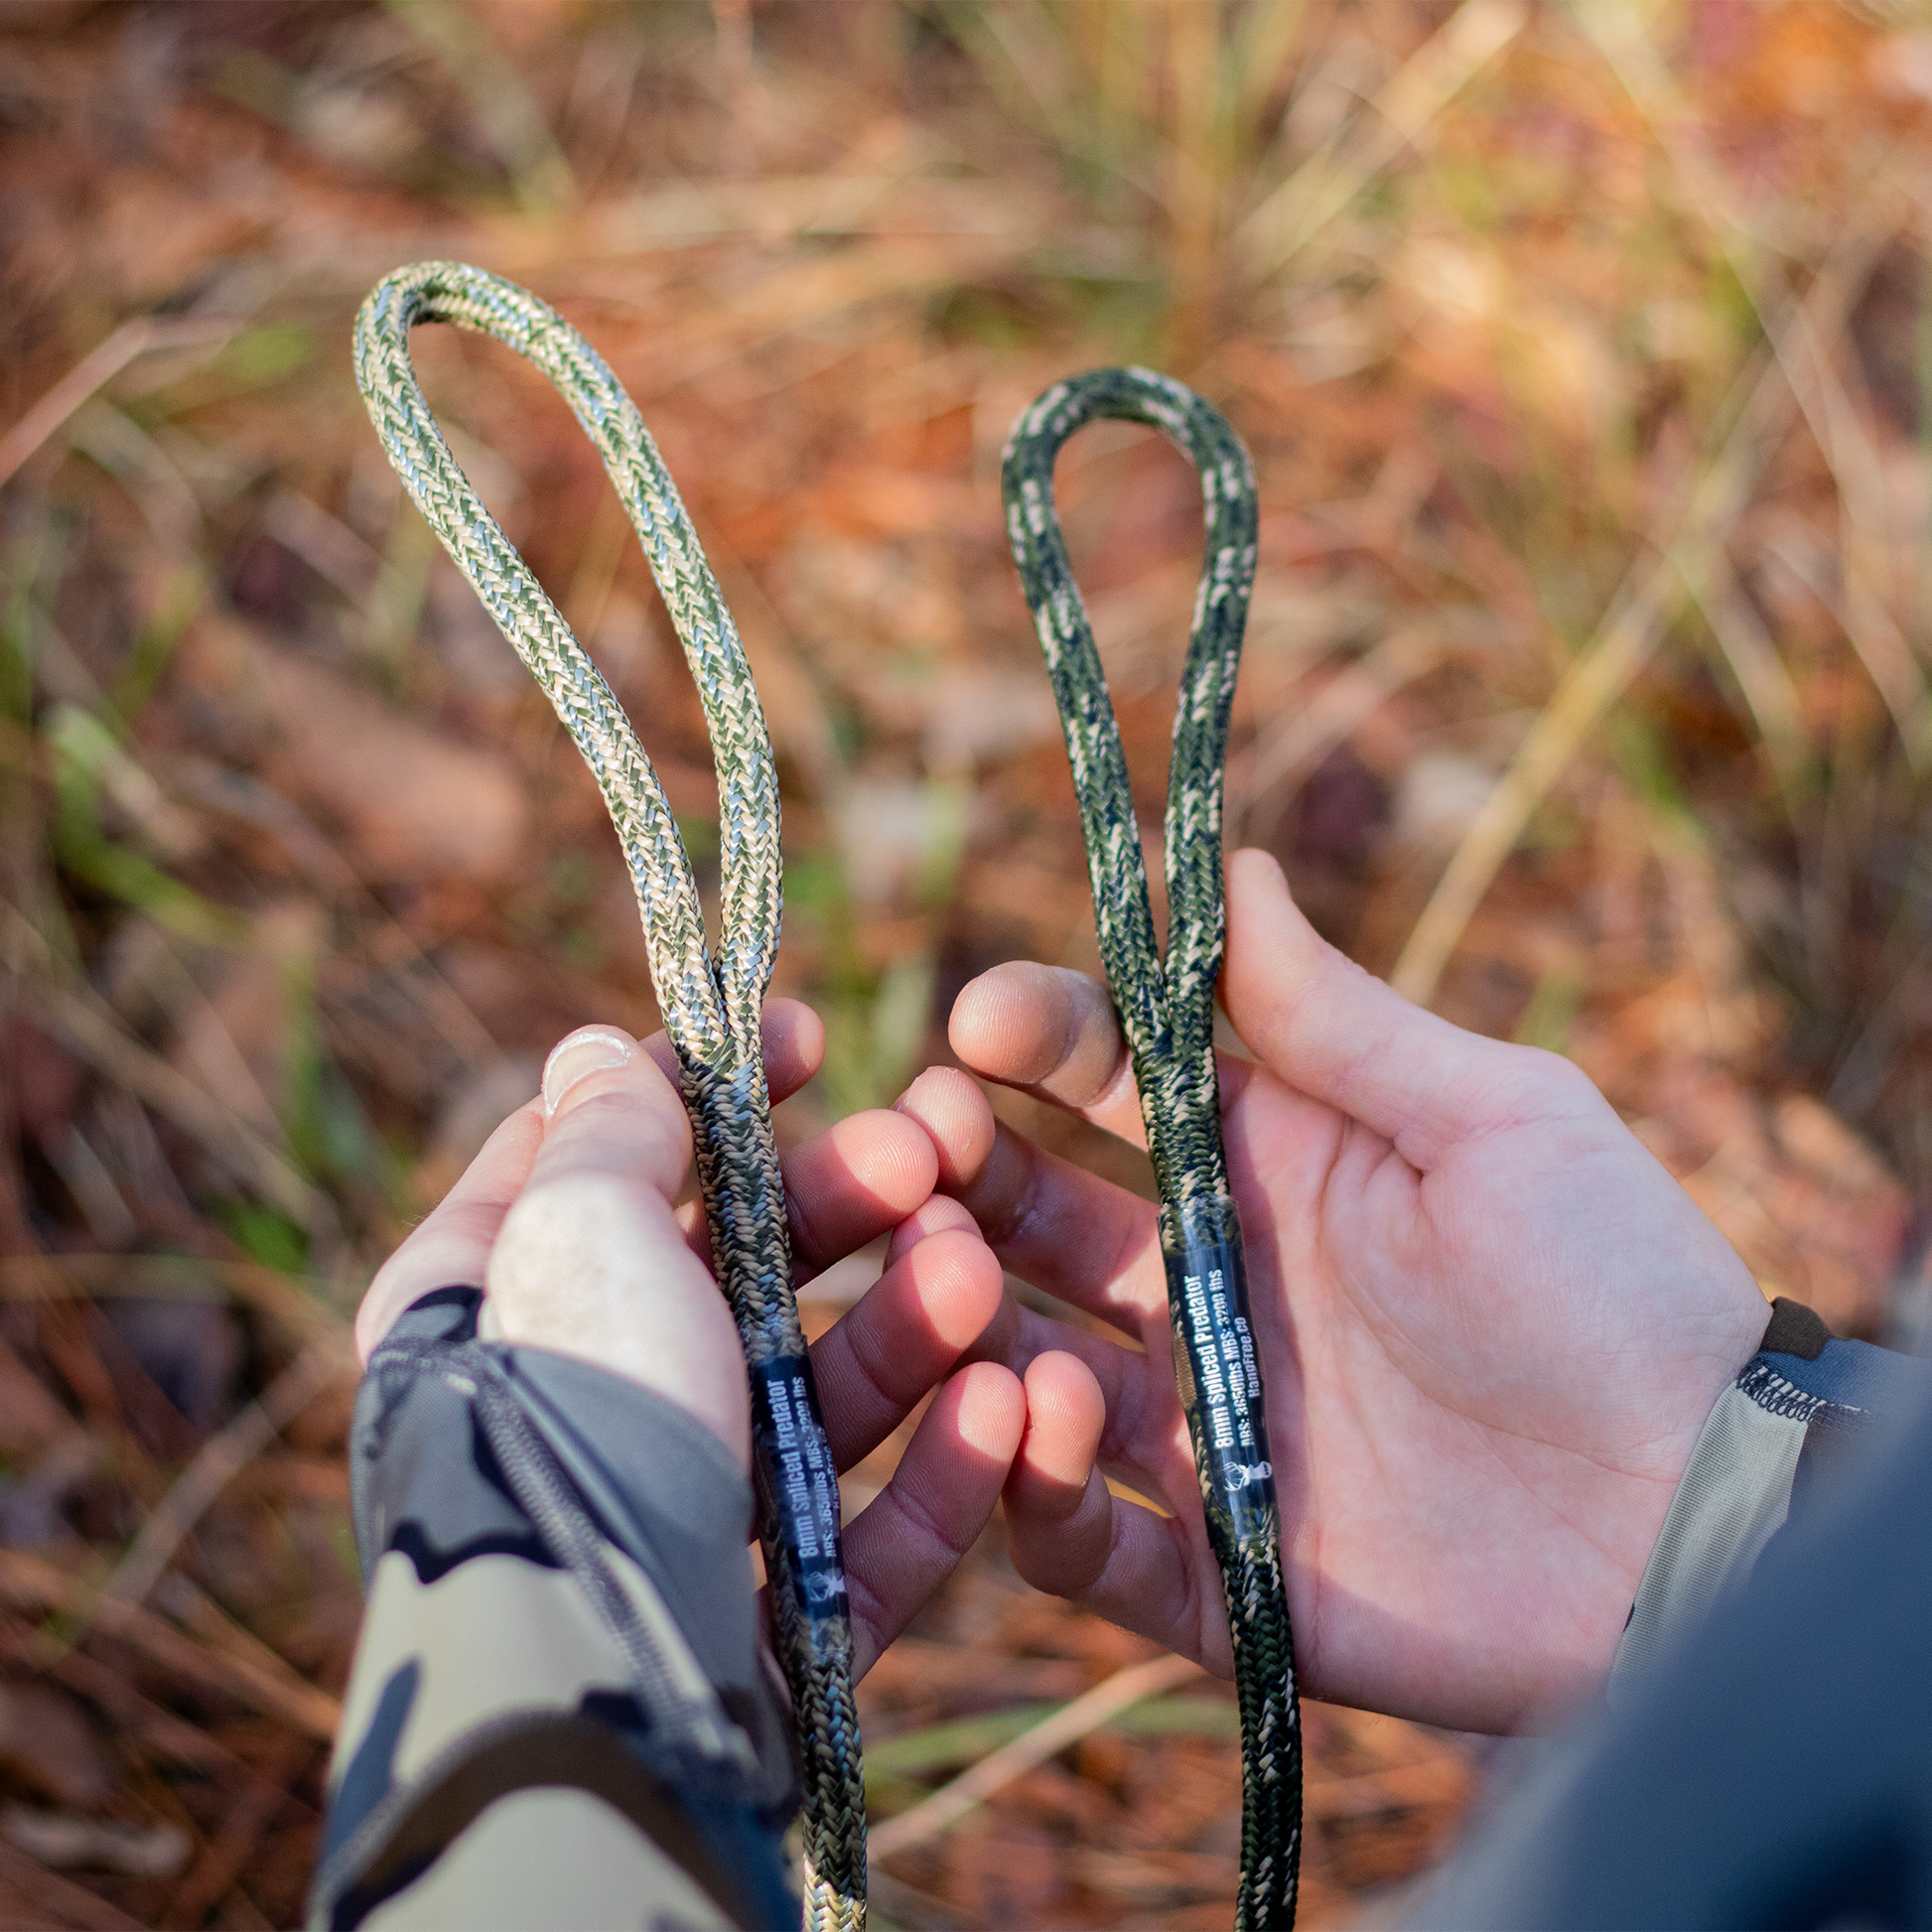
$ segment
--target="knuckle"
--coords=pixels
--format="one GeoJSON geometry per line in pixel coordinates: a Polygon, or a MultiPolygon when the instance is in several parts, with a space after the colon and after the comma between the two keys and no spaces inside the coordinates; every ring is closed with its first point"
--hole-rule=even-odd
{"type": "Polygon", "coordinates": [[[928,1553],[928,1559],[947,1569],[964,1556],[975,1538],[950,1527],[944,1517],[932,1509],[926,1500],[908,1485],[902,1488],[896,1484],[890,1490],[908,1536],[928,1553]]]}
{"type": "Polygon", "coordinates": [[[1071,1595],[1087,1589],[1097,1581],[1102,1565],[1085,1558],[1058,1533],[1059,1526],[1036,1526],[1032,1533],[1022,1534],[1017,1523],[1010,1526],[1010,1556],[1016,1573],[1034,1587],[1051,1594],[1071,1595]]]}
{"type": "Polygon", "coordinates": [[[883,1407],[897,1411],[904,1407],[902,1382],[907,1378],[896,1369],[889,1340],[878,1321],[862,1314],[866,1305],[862,1302],[845,1320],[848,1359],[870,1395],[883,1407]]]}
{"type": "Polygon", "coordinates": [[[790,1174],[786,1174],[786,1208],[794,1250],[816,1264],[831,1258],[833,1243],[806,1199],[807,1190],[790,1174]]]}
{"type": "Polygon", "coordinates": [[[862,1565],[847,1564],[847,1586],[851,1619],[856,1628],[868,1632],[876,1646],[882,1650],[893,1640],[904,1620],[874,1585],[862,1565]]]}

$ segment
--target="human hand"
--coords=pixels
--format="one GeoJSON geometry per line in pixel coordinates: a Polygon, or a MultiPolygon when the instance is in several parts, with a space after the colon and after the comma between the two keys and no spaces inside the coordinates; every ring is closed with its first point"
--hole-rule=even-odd
{"type": "MultiPolygon", "coordinates": [[[[736,1327],[710,1272],[708,1236],[697,1204],[674,1206],[691,1159],[691,1134],[664,1035],[639,1043],[615,1028],[589,1027],[567,1036],[546,1063],[542,1094],[505,1120],[458,1182],[379,1270],[357,1315],[356,1340],[364,1361],[411,1302],[445,1284],[484,1285],[501,1338],[573,1354],[624,1375],[686,1409],[749,1466],[749,1390],[736,1327]]],[[[956,1364],[1001,1304],[1001,1273],[963,1206],[932,1194],[937,1166],[929,1138],[907,1119],[878,1110],[851,1116],[797,1149],[784,1166],[796,1278],[802,1281],[890,1230],[886,1273],[810,1351],[832,1450],[841,1472],[879,1445],[937,1383],[942,1385],[888,1486],[844,1531],[858,1674],[862,1674],[951,1572],[986,1523],[1017,1450],[1026,1412],[1019,1380],[997,1363],[956,1364]]],[[[823,1028],[807,1007],[776,999],[765,1008],[763,1049],[774,1104],[802,1086],[823,1058],[823,1028]]]]}
{"type": "MultiPolygon", "coordinates": [[[[1226,1147],[1242,1223],[1304,1687],[1316,1696],[1471,1730],[1519,1729],[1601,1682],[1682,1470],[1718,1394],[1757,1346],[1768,1311],[1745,1266],[1579,1069],[1556,1055],[1477,1037],[1410,1004],[1318,939],[1268,856],[1247,851],[1229,861],[1229,941],[1220,990],[1230,1021],[1257,1059],[1221,1059],[1226,1147]]],[[[994,1121],[983,1092],[959,1072],[926,1072],[899,1104],[933,1135],[944,1188],[971,1209],[1006,1269],[1140,1342],[1140,1353],[1009,1302],[972,1352],[1025,1375],[1030,1422],[1006,1495],[1012,1561],[1027,1580],[1230,1674],[1228,1627],[1174,1380],[1155,1206],[1035,1148],[994,1121]],[[1173,1512],[1167,1517],[1110,1495],[1103,1469],[1173,1512]]],[[[954,1006],[950,1039],[965,1064],[1140,1143],[1135,1082],[1105,991],[1079,974],[1009,964],[970,984],[954,1006]]]]}

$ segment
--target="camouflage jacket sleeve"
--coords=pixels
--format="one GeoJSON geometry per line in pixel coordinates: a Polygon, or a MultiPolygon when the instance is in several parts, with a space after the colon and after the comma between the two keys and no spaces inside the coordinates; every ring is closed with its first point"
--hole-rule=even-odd
{"type": "Polygon", "coordinates": [[[452,1287],[419,1300],[372,1358],[357,1401],[351,1448],[355,1523],[368,1599],[332,1771],[328,1823],[311,1899],[311,1927],[549,1926],[772,1927],[798,1923],[781,1838],[795,1795],[787,1729],[759,1635],[749,1555],[751,1486],[708,1433],[674,1405],[582,1360],[478,1339],[479,1290],[452,1287]]]}
{"type": "Polygon", "coordinates": [[[1776,1301],[1759,1350],[1719,1397],[1682,1478],[1647,1566],[1613,1667],[1606,1695],[1614,1708],[1652,1668],[1678,1634],[1748,1580],[1761,1555],[1786,1529],[1806,1518],[1814,1491],[1853,1445],[1908,1412],[1931,1384],[1927,1363],[1859,1341],[1834,1338],[1815,1311],[1782,1297],[1776,1301]]]}

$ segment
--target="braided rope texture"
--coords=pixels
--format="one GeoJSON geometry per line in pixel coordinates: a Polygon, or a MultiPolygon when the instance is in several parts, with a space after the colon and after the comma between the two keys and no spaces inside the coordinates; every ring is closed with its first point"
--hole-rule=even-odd
{"type": "Polygon", "coordinates": [[[865,1811],[850,1619],[840,1547],[838,1492],[793,1296],[786,1215],[759,1030],[779,936],[782,887],[777,779],[768,734],[739,635],[674,484],[635,406],[593,347],[549,306],[504,280],[464,264],[428,261],[393,272],[364,301],[354,331],[356,380],[390,461],[431,527],[548,697],[597,780],[621,844],[637,898],[657,1001],[680,1067],[718,1277],[738,1323],[753,1386],[755,1472],[777,1646],[792,1693],[803,1761],[806,1925],[813,1932],[856,1932],[865,1925],[865,1811]],[[436,321],[491,336],[534,363],[560,391],[598,450],[635,528],[702,698],[717,766],[721,825],[722,939],[714,960],[688,856],[659,779],[618,699],[458,466],[430,411],[408,355],[410,330],[436,321]]]}
{"type": "Polygon", "coordinates": [[[1242,1931],[1292,1926],[1300,1871],[1302,1739],[1277,1508],[1236,1215],[1223,1147],[1213,1040],[1213,997],[1226,939],[1221,811],[1229,720],[1255,567],[1259,512],[1249,454],[1223,416],[1183,384],[1142,368],[1090,370],[1053,385],[1021,414],[1004,455],[1003,488],[1011,547],[1057,701],[1083,829],[1103,966],[1133,1061],[1156,1178],[1179,1390],[1194,1449],[1210,1543],[1221,1571],[1233,1641],[1243,1743],[1243,1868],[1235,1922],[1242,1931]],[[1153,426],[1184,452],[1200,474],[1205,521],[1204,563],[1175,715],[1165,820],[1170,942],[1163,962],[1151,908],[1140,834],[1118,723],[1053,502],[1056,452],[1079,427],[1103,417],[1153,426]]]}

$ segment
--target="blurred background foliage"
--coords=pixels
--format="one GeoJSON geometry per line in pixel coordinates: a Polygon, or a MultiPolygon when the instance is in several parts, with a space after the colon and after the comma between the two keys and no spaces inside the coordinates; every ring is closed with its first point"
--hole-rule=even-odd
{"type": "MultiPolygon", "coordinates": [[[[1932,294],[1924,213],[1932,155],[1932,16],[1880,0],[204,0],[199,4],[9,0],[0,11],[0,1383],[22,1392],[0,1437],[0,1576],[14,1655],[126,1728],[99,1812],[182,1839],[165,1874],[61,1862],[0,1830],[0,1877],[45,1916],[110,1907],[152,1924],[284,1922],[298,1909],[329,1713],[356,1616],[343,1531],[344,1318],[376,1261],[533,1083],[542,1050],[580,1021],[655,1025],[633,904],[595,793],[551,715],[395,486],[352,390],[347,332],[361,294],[397,262],[446,254],[499,269],[557,303],[612,360],[660,440],[747,637],[782,760],[789,901],[779,982],[827,1018],[826,1071],[780,1118],[785,1138],[894,1094],[943,1043],[952,993],[999,958],[1095,963],[1078,834],[1052,711],[1001,535],[997,457],[1017,410],[1057,374],[1101,361],[1148,360],[1207,392],[1251,443],[1264,498],[1260,570],[1229,781],[1236,835],[1274,850],[1326,934],[1456,1021],[1577,1057],[1740,1247],[1769,1290],[1809,1298],[1841,1328],[1917,1339],[1917,1215],[1932,1186],[1932,714],[1924,542],[1932,508],[1932,294]],[[231,1677],[191,1682],[137,1615],[164,1621],[231,1677]]],[[[716,797],[696,699],[623,518],[562,404],[501,349],[429,330],[418,362],[456,451],[639,721],[702,874],[715,884],[716,797]]],[[[1121,1741],[1062,1782],[1115,1793],[1110,1824],[1060,1791],[985,1814],[1006,1850],[906,1855],[902,1916],[1214,1923],[1231,1848],[1153,1811],[1156,1760],[1121,1741]],[[1106,1832],[1168,1859],[1129,1868],[1106,1832]]],[[[1158,861],[1168,720],[1199,556],[1194,480],[1155,438],[1106,426],[1068,451],[1059,484],[1158,861]]],[[[1310,1866],[1313,1917],[1427,1857],[1467,1786],[1435,1745],[1340,1728],[1310,1866]]],[[[1015,1659],[1113,1657],[1084,1619],[1015,1624],[1012,1594],[970,1575],[871,1709],[883,1736],[1046,1695],[1015,1659]]],[[[1134,1185],[1140,1157],[1005,1096],[1004,1117],[1134,1185]]]]}

